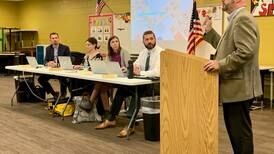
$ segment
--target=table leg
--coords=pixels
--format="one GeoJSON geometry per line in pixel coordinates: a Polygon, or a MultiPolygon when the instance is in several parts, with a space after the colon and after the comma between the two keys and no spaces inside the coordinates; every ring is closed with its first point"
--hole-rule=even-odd
{"type": "Polygon", "coordinates": [[[272,111],[272,107],[273,93],[273,73],[271,70],[270,75],[270,107],[272,111]]]}
{"type": "MultiPolygon", "coordinates": [[[[131,127],[132,129],[132,127],[135,123],[136,118],[139,111],[140,106],[140,102],[137,100],[139,100],[138,97],[138,88],[136,85],[135,90],[135,102],[134,102],[136,106],[136,107],[133,114],[131,118],[128,126],[127,128],[128,132],[131,127]]],[[[129,132],[127,135],[127,139],[129,140],[129,132]]]]}
{"type": "Polygon", "coordinates": [[[262,91],[263,93],[261,97],[260,97],[261,111],[263,111],[263,109],[264,105],[263,107],[264,99],[264,83],[265,73],[267,73],[263,70],[260,71],[261,79],[262,91]]]}

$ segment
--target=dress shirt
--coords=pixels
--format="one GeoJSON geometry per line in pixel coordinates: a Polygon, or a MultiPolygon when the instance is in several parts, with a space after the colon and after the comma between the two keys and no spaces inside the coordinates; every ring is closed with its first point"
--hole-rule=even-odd
{"type": "Polygon", "coordinates": [[[58,53],[58,46],[53,46],[54,52],[54,62],[57,63],[58,53]]]}
{"type": "Polygon", "coordinates": [[[245,9],[245,7],[240,7],[242,8],[239,8],[233,11],[227,18],[227,19],[230,23],[238,13],[240,10],[245,9]]]}
{"type": "Polygon", "coordinates": [[[164,50],[163,49],[156,45],[153,49],[149,50],[147,49],[142,50],[139,55],[137,59],[134,63],[135,65],[140,66],[141,71],[140,74],[140,75],[150,77],[154,76],[159,77],[160,77],[160,52],[164,50]],[[146,72],[145,70],[146,60],[149,53],[150,53],[149,69],[146,72]]]}

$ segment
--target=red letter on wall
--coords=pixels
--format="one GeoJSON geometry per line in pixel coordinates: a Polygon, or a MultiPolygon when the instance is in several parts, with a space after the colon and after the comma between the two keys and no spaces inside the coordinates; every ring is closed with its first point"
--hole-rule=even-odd
{"type": "Polygon", "coordinates": [[[274,3],[270,4],[268,6],[268,11],[267,15],[269,16],[273,15],[274,7],[274,3]]]}
{"type": "Polygon", "coordinates": [[[266,3],[262,3],[264,4],[261,4],[261,7],[262,11],[259,11],[259,15],[262,16],[266,16],[267,14],[267,12],[266,3]]]}

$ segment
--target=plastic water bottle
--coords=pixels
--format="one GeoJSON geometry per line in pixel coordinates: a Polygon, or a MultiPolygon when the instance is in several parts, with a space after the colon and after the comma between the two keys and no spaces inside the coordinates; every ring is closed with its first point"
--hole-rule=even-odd
{"type": "Polygon", "coordinates": [[[88,64],[87,59],[85,59],[84,64],[84,70],[88,70],[88,66],[89,68],[88,64]]]}

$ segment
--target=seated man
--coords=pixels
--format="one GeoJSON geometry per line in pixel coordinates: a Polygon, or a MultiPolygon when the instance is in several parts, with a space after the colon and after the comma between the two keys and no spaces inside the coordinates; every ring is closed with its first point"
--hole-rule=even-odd
{"type": "MultiPolygon", "coordinates": [[[[164,50],[163,49],[156,45],[156,39],[155,34],[151,31],[146,31],[143,35],[143,40],[144,46],[147,48],[140,52],[140,53],[137,59],[134,63],[134,74],[137,75],[143,75],[149,77],[159,77],[160,75],[160,52],[164,50]]],[[[102,129],[115,126],[116,125],[115,118],[119,113],[123,102],[126,97],[130,96],[134,96],[134,87],[120,87],[118,89],[113,102],[112,107],[111,105],[110,115],[104,122],[95,127],[97,129],[102,129]]],[[[138,91],[139,97],[137,98],[132,97],[132,101],[133,103],[136,98],[139,102],[141,97],[148,96],[152,96],[153,94],[158,95],[160,94],[160,84],[155,84],[151,85],[146,85],[140,86],[138,87],[138,91]]],[[[127,129],[123,129],[118,136],[121,137],[125,137],[128,133],[130,134],[134,132],[133,127],[131,129],[127,131],[127,129]]],[[[130,103],[134,105],[136,104],[132,103],[130,103]]]]}
{"type": "MultiPolygon", "coordinates": [[[[49,37],[51,42],[51,45],[50,45],[46,48],[45,63],[46,66],[51,67],[53,68],[58,67],[58,56],[70,56],[70,51],[69,47],[60,43],[58,33],[51,33],[49,37]]],[[[60,95],[58,93],[54,91],[52,87],[49,83],[48,81],[51,79],[55,79],[53,78],[59,79],[61,86],[61,96],[64,97],[66,96],[67,85],[67,81],[66,78],[62,77],[58,77],[47,75],[41,75],[38,79],[39,84],[41,85],[48,94],[52,94],[54,98],[56,98],[60,95]]]]}

